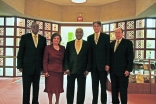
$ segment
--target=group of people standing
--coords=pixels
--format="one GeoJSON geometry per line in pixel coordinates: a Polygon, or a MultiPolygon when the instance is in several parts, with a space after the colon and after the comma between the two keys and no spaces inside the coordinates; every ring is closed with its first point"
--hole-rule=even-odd
{"type": "Polygon", "coordinates": [[[22,72],[23,86],[23,104],[30,104],[30,92],[31,82],[33,85],[33,95],[32,104],[39,104],[38,99],[39,85],[40,75],[43,70],[45,77],[45,88],[44,92],[48,92],[49,104],[52,104],[52,97],[54,93],[56,97],[55,104],[59,104],[60,93],[64,92],[63,85],[63,75],[66,74],[67,76],[67,90],[66,92],[67,104],[73,104],[74,96],[75,83],[75,79],[77,79],[78,86],[77,89],[77,99],[76,104],[84,104],[85,96],[86,77],[90,71],[91,72],[92,84],[92,89],[93,97],[92,104],[98,104],[99,86],[99,81],[101,86],[101,104],[107,104],[107,97],[106,88],[107,74],[110,73],[111,79],[112,101],[113,104],[119,104],[120,102],[118,96],[119,91],[120,93],[121,104],[127,104],[127,98],[128,78],[132,70],[133,62],[133,46],[131,41],[123,38],[123,30],[120,28],[116,28],[115,31],[116,40],[115,40],[110,43],[110,36],[101,32],[101,25],[102,25],[100,21],[94,21],[93,24],[94,33],[87,37],[87,41],[82,39],[84,33],[82,28],[76,28],[75,35],[76,39],[67,43],[66,50],[64,46],[60,45],[61,39],[62,41],[60,34],[56,33],[52,34],[51,39],[51,45],[46,46],[46,38],[38,34],[39,29],[39,25],[35,22],[33,22],[31,27],[32,29],[32,33],[28,33],[24,35],[22,35],[19,47],[19,50],[17,58],[17,68],[22,72]]]}

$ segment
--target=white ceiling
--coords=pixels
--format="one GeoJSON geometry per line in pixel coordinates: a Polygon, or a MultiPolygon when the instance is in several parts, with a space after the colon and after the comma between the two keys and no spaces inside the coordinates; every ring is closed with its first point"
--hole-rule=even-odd
{"type": "Polygon", "coordinates": [[[116,1],[120,1],[118,0],[86,0],[86,2],[84,3],[76,4],[72,2],[70,1],[72,0],[42,0],[45,1],[56,4],[61,5],[81,5],[79,4],[84,5],[101,5],[111,3],[116,1]]]}

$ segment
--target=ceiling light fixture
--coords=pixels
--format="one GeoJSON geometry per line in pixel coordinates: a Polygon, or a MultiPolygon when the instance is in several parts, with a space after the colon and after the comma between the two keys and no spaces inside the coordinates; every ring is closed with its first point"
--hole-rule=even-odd
{"type": "Polygon", "coordinates": [[[70,0],[74,3],[82,3],[86,2],[86,0],[70,0]]]}

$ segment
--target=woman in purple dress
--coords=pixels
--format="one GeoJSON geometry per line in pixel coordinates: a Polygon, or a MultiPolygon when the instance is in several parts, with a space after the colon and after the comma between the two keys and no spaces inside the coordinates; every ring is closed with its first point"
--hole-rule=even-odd
{"type": "Polygon", "coordinates": [[[51,40],[52,44],[47,46],[46,47],[44,53],[43,63],[45,78],[45,88],[44,92],[48,92],[49,104],[52,104],[52,97],[54,93],[56,97],[56,103],[54,104],[59,104],[59,101],[60,93],[64,92],[63,87],[63,62],[65,47],[61,45],[60,44],[61,40],[61,36],[57,33],[54,33],[51,38],[51,40]]]}

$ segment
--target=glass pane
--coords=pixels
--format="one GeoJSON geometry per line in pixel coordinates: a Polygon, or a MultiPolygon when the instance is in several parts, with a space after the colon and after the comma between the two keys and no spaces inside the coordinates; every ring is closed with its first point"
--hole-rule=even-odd
{"type": "Polygon", "coordinates": [[[3,58],[0,58],[0,66],[3,66],[3,58]]]}
{"type": "Polygon", "coordinates": [[[51,23],[45,23],[45,30],[51,30],[51,23]]]}
{"type": "Polygon", "coordinates": [[[155,38],[155,34],[156,36],[155,31],[156,30],[151,30],[147,29],[146,39],[147,38],[155,38]]]}
{"type": "Polygon", "coordinates": [[[21,35],[25,34],[25,29],[19,28],[17,28],[17,36],[23,36],[21,35]]]}
{"type": "Polygon", "coordinates": [[[43,22],[39,21],[36,21],[37,24],[39,24],[39,29],[43,29],[43,22]]]}
{"type": "Polygon", "coordinates": [[[3,36],[4,34],[4,28],[0,28],[0,36],[3,36]]]}
{"type": "Polygon", "coordinates": [[[51,41],[49,40],[47,40],[47,45],[50,45],[51,43],[51,41]]]}
{"type": "Polygon", "coordinates": [[[136,20],[136,28],[144,28],[145,24],[144,20],[145,21],[146,20],[142,19],[140,20],[136,20]]]}
{"type": "Polygon", "coordinates": [[[0,38],[0,46],[3,46],[4,44],[4,38],[0,38]]]}
{"type": "Polygon", "coordinates": [[[14,26],[14,17],[7,17],[6,20],[6,25],[9,26],[14,26]]]}
{"type": "Polygon", "coordinates": [[[103,32],[108,32],[109,30],[109,24],[105,24],[107,25],[103,25],[103,32]]]}
{"type": "Polygon", "coordinates": [[[144,38],[144,30],[136,30],[136,38],[144,38]]]}
{"type": "MultiPolygon", "coordinates": [[[[16,48],[16,56],[17,56],[19,48],[16,48]]],[[[17,62],[16,61],[16,63],[17,63],[17,62]]]]}
{"type": "Polygon", "coordinates": [[[0,26],[4,26],[4,17],[0,17],[0,26]]]}
{"type": "Polygon", "coordinates": [[[135,58],[138,59],[144,59],[144,50],[135,50],[135,58]]]}
{"type": "Polygon", "coordinates": [[[110,24],[110,31],[114,31],[114,30],[116,27],[116,23],[112,23],[114,24],[110,24]]]}
{"type": "Polygon", "coordinates": [[[45,35],[46,39],[51,39],[51,32],[45,32],[44,37],[45,35]]]}
{"type": "Polygon", "coordinates": [[[22,76],[22,72],[20,72],[16,67],[16,76],[22,76]]]}
{"type": "Polygon", "coordinates": [[[0,56],[4,56],[3,55],[4,48],[0,48],[0,56]]]}
{"type": "Polygon", "coordinates": [[[13,66],[13,58],[5,58],[5,66],[13,66]]]}
{"type": "Polygon", "coordinates": [[[27,20],[27,28],[31,28],[32,22],[34,22],[34,20],[27,20]]]}
{"type": "Polygon", "coordinates": [[[3,76],[3,68],[0,68],[0,76],[3,76]]]}
{"type": "Polygon", "coordinates": [[[26,29],[26,33],[31,33],[31,29],[26,29]]]}
{"type": "Polygon", "coordinates": [[[58,31],[58,24],[52,24],[52,31],[58,31]]]}
{"type": "Polygon", "coordinates": [[[155,19],[147,19],[147,27],[156,27],[155,24],[155,22],[156,24],[155,19]]]}
{"type": "Polygon", "coordinates": [[[134,31],[127,31],[126,36],[127,39],[134,39],[134,31]]]}
{"type": "Polygon", "coordinates": [[[134,29],[134,21],[127,21],[127,29],[134,29]]]}
{"type": "Polygon", "coordinates": [[[6,28],[6,36],[14,36],[14,28],[6,28]]]}
{"type": "Polygon", "coordinates": [[[16,46],[19,46],[19,43],[21,38],[16,38],[16,46]]]}
{"type": "Polygon", "coordinates": [[[24,27],[25,27],[25,19],[19,18],[17,18],[17,26],[24,27]]]}
{"type": "Polygon", "coordinates": [[[146,48],[155,48],[155,40],[146,40],[146,48]]]}
{"type": "Polygon", "coordinates": [[[37,33],[43,36],[43,31],[40,31],[37,33]]]}
{"type": "Polygon", "coordinates": [[[13,68],[5,68],[5,76],[13,76],[13,68]]]}
{"type": "Polygon", "coordinates": [[[6,48],[6,53],[5,51],[6,56],[14,56],[13,52],[14,54],[14,48],[6,48]]]}
{"type": "Polygon", "coordinates": [[[115,40],[116,39],[115,34],[116,33],[112,32],[110,34],[110,40],[115,40]]]}
{"type": "Polygon", "coordinates": [[[6,46],[14,46],[14,38],[6,38],[6,46]]]}
{"type": "Polygon", "coordinates": [[[136,40],[136,48],[144,48],[144,40],[136,40]]]}
{"type": "Polygon", "coordinates": [[[155,59],[155,51],[153,50],[146,50],[146,59],[155,59]]]}
{"type": "Polygon", "coordinates": [[[118,22],[118,27],[123,28],[121,29],[125,30],[125,22],[120,22],[119,24],[118,22]]]}

